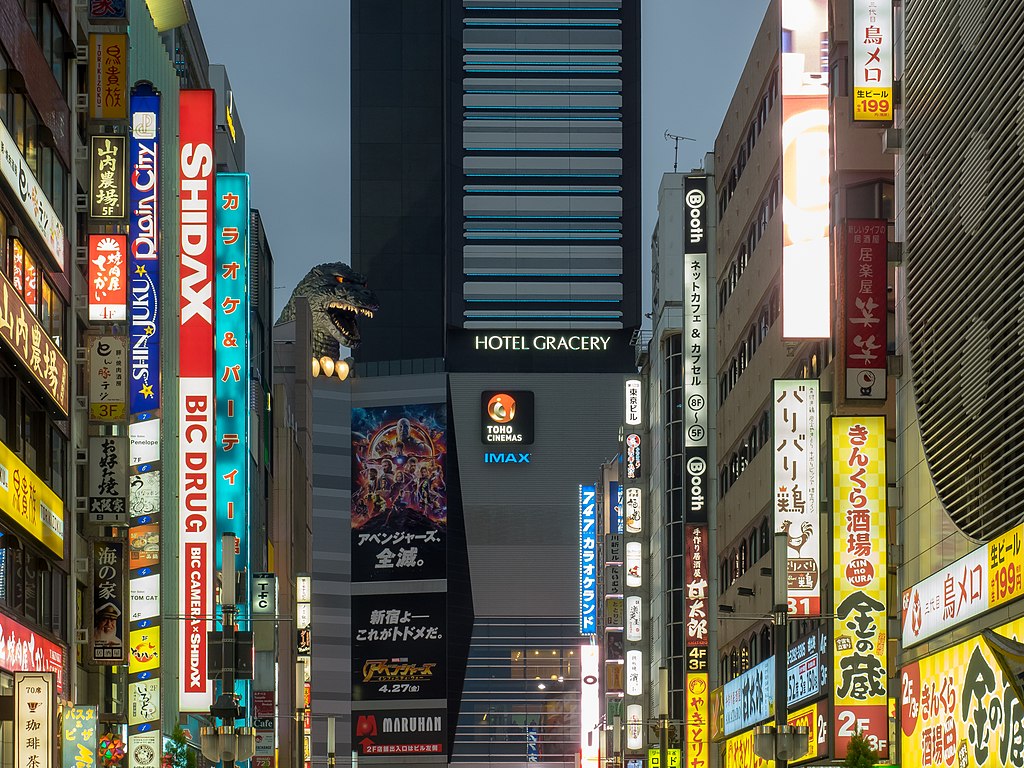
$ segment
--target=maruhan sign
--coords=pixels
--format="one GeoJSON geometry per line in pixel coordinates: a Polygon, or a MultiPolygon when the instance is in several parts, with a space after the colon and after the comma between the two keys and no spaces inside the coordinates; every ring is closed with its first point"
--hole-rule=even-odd
{"type": "Polygon", "coordinates": [[[474,335],[474,349],[480,351],[526,351],[530,350],[545,351],[607,351],[612,340],[612,336],[584,335],[474,335]]]}

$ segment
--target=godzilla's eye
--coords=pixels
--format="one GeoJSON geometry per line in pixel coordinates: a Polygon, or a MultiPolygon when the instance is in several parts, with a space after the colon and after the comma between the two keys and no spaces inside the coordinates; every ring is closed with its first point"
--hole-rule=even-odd
{"type": "Polygon", "coordinates": [[[336,276],[336,281],[339,283],[343,283],[345,282],[345,278],[342,276],[336,276]]]}

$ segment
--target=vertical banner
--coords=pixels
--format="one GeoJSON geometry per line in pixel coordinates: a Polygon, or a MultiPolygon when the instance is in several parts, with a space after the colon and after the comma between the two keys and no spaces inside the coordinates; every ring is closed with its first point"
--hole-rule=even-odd
{"type": "Polygon", "coordinates": [[[72,706],[64,709],[62,725],[62,768],[95,768],[96,760],[98,713],[97,706],[72,706]]]}
{"type": "Polygon", "coordinates": [[[833,627],[833,668],[832,673],[836,758],[845,757],[849,739],[859,731],[877,745],[878,757],[888,757],[887,644],[886,469],[884,417],[834,417],[832,423],[834,513],[833,524],[833,570],[835,617],[833,627]]]}
{"type": "Polygon", "coordinates": [[[107,224],[126,217],[127,180],[127,143],[125,135],[92,135],[90,141],[89,218],[101,219],[107,224]]]}
{"type": "Polygon", "coordinates": [[[600,648],[596,645],[580,645],[580,661],[581,691],[580,706],[581,768],[598,768],[600,761],[600,738],[601,702],[599,673],[600,669],[600,648]]]}
{"type": "Polygon", "coordinates": [[[871,399],[886,399],[887,314],[887,220],[875,220],[847,220],[846,225],[845,252],[845,291],[844,310],[846,393],[846,400],[871,399]]]}
{"type": "Polygon", "coordinates": [[[58,735],[55,725],[55,705],[54,674],[49,672],[15,672],[14,679],[15,689],[14,764],[28,768],[53,768],[55,747],[58,735]]]}
{"type": "Polygon", "coordinates": [[[91,661],[96,664],[108,664],[119,665],[127,663],[125,636],[125,569],[126,561],[125,542],[121,539],[101,539],[93,542],[92,551],[93,578],[92,599],[93,623],[90,635],[91,661]]]}
{"type": "Polygon", "coordinates": [[[773,444],[775,451],[773,462],[774,528],[787,534],[787,587],[789,614],[795,616],[812,616],[820,614],[820,568],[819,461],[819,384],[818,380],[773,380],[773,444]]]}
{"type": "Polygon", "coordinates": [[[643,420],[642,403],[642,384],[640,380],[636,379],[630,379],[625,381],[625,423],[630,426],[636,426],[642,424],[643,420]]]}
{"type": "Polygon", "coordinates": [[[89,463],[87,497],[90,522],[106,525],[126,524],[128,520],[127,508],[129,444],[127,436],[99,436],[91,435],[89,439],[89,463]]]}
{"type": "Polygon", "coordinates": [[[447,425],[446,403],[433,403],[372,408],[355,408],[352,412],[352,580],[357,582],[444,578],[446,573],[447,507],[446,481],[447,425]]]}
{"type": "Polygon", "coordinates": [[[182,90],[179,95],[180,172],[179,181],[180,245],[180,329],[178,438],[179,442],[179,553],[180,615],[179,646],[181,664],[179,694],[181,712],[206,712],[211,704],[212,688],[206,669],[207,633],[211,630],[214,607],[213,569],[214,565],[214,371],[214,191],[213,118],[214,92],[210,90],[182,90]]]}
{"type": "Polygon", "coordinates": [[[893,53],[894,42],[892,0],[854,0],[850,36],[851,72],[853,80],[853,121],[891,121],[893,117],[893,80],[894,76],[893,53]]]}
{"type": "Polygon", "coordinates": [[[580,542],[580,572],[579,576],[580,604],[580,634],[586,636],[594,636],[597,630],[597,540],[596,489],[595,485],[579,485],[580,542]]]}
{"type": "Polygon", "coordinates": [[[688,673],[686,692],[686,741],[685,764],[688,768],[707,768],[710,764],[709,754],[710,750],[708,720],[708,704],[709,684],[708,673],[688,673]]]}
{"type": "Polygon", "coordinates": [[[88,258],[88,311],[90,321],[101,322],[124,321],[126,317],[127,292],[126,288],[127,268],[127,238],[123,235],[94,235],[89,235],[88,258]]]}
{"type": "Polygon", "coordinates": [[[128,35],[121,33],[89,34],[89,115],[91,119],[106,120],[124,120],[127,116],[127,73],[129,54],[128,35]]]}
{"type": "Polygon", "coordinates": [[[828,17],[826,0],[781,0],[782,171],[783,258],[782,335],[784,339],[829,339],[831,332],[831,312],[829,230],[830,225],[828,71],[828,17]]]}
{"type": "Polygon", "coordinates": [[[123,336],[88,335],[86,343],[88,351],[88,367],[89,385],[88,389],[89,421],[121,422],[127,417],[127,382],[128,370],[127,339],[123,336]]]}
{"type": "Polygon", "coordinates": [[[683,351],[684,359],[684,435],[686,484],[686,503],[685,520],[689,523],[707,523],[708,459],[708,423],[709,419],[708,386],[709,341],[707,303],[708,292],[707,259],[707,180],[705,176],[689,177],[685,179],[684,194],[685,216],[684,269],[686,313],[684,317],[683,351]]]}

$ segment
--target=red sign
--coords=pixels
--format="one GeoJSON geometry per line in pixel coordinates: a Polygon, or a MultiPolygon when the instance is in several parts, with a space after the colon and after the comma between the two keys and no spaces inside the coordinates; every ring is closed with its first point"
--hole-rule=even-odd
{"type": "Polygon", "coordinates": [[[0,668],[9,672],[55,672],[58,695],[65,693],[64,678],[65,661],[63,647],[46,639],[4,615],[0,613],[0,668]]]}
{"type": "Polygon", "coordinates": [[[213,500],[214,407],[213,364],[214,356],[213,299],[215,166],[213,117],[214,95],[212,90],[181,90],[179,106],[180,336],[179,377],[179,466],[181,622],[180,646],[182,663],[179,698],[181,712],[207,711],[211,702],[212,687],[206,671],[206,637],[214,611],[212,582],[213,578],[214,517],[213,500]]]}
{"type": "Polygon", "coordinates": [[[845,355],[847,399],[884,399],[886,394],[887,298],[887,220],[848,220],[846,226],[845,319],[845,355]]]}
{"type": "Polygon", "coordinates": [[[685,527],[686,543],[685,578],[686,646],[706,646],[708,642],[708,530],[706,526],[689,525],[685,527]]]}
{"type": "Polygon", "coordinates": [[[274,701],[275,691],[253,691],[254,709],[253,718],[270,718],[274,717],[274,701]]]}
{"type": "Polygon", "coordinates": [[[117,321],[126,319],[126,267],[127,237],[123,235],[89,235],[89,319],[93,321],[117,321]]]}

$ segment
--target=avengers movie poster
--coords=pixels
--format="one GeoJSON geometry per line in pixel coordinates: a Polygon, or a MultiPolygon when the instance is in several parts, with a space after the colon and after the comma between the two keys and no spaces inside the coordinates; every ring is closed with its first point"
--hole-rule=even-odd
{"type": "Polygon", "coordinates": [[[446,403],[352,409],[352,549],[353,557],[352,578],[355,582],[446,578],[445,543],[447,528],[446,455],[446,403]]]}

